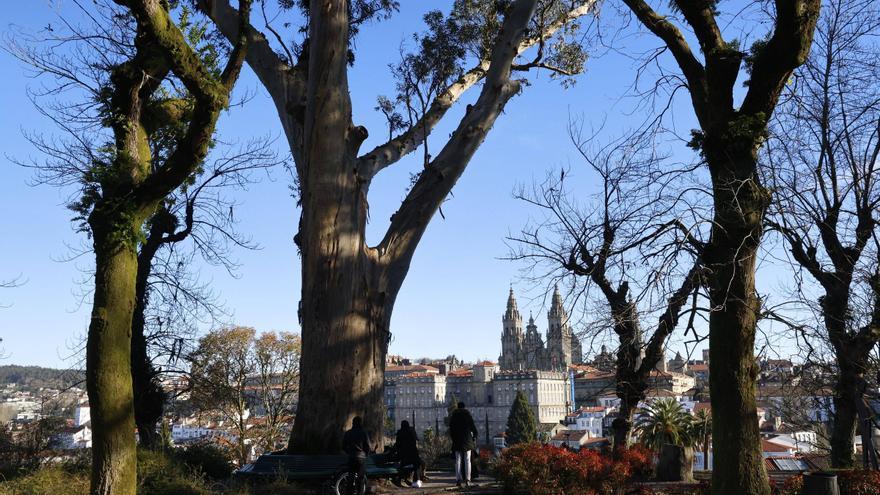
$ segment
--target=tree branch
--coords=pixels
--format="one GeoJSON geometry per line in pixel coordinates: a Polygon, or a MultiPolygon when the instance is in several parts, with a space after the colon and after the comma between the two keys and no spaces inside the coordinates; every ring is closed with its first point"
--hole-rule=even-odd
{"type": "MultiPolygon", "coordinates": [[[[364,179],[369,180],[386,167],[398,161],[421,146],[447,112],[468,89],[486,77],[490,64],[490,60],[482,60],[445,89],[432,101],[428,111],[406,131],[366,153],[358,158],[358,171],[364,179]]],[[[551,37],[568,23],[591,12],[597,0],[581,0],[577,6],[572,8],[563,16],[547,26],[540,33],[525,38],[519,42],[513,56],[514,58],[535,45],[551,37]]],[[[538,65],[537,59],[535,63],[516,67],[528,69],[534,67],[553,68],[545,64],[538,65]]]]}
{"type": "Polygon", "coordinates": [[[774,32],[768,42],[755,54],[749,88],[741,108],[742,113],[749,115],[764,114],[764,119],[769,119],[775,107],[783,86],[787,81],[793,70],[805,62],[809,53],[813,37],[814,28],[819,15],[820,0],[775,0],[776,10],[776,20],[774,32]]]}
{"type": "MultiPolygon", "coordinates": [[[[158,0],[116,1],[128,6],[147,36],[159,46],[165,55],[174,73],[180,78],[187,89],[194,96],[195,104],[184,138],[180,139],[167,161],[136,188],[135,193],[145,203],[158,200],[177,188],[201,163],[206,156],[220,111],[227,106],[230,90],[240,72],[247,46],[247,37],[242,30],[219,81],[210,74],[198,55],[187,42],[180,31],[173,23],[163,3],[158,0]]],[[[250,9],[250,0],[242,0],[242,14],[239,20],[243,26],[248,24],[250,9]]]]}
{"type": "Polygon", "coordinates": [[[644,0],[624,0],[642,24],[663,41],[674,57],[687,81],[689,90],[698,119],[705,128],[709,122],[709,105],[708,88],[705,69],[695,56],[680,30],[665,18],[652,9],[644,0]]]}
{"type": "Polygon", "coordinates": [[[519,83],[510,79],[511,67],[537,4],[537,0],[517,0],[505,20],[492,52],[491,61],[481,93],[475,104],[463,118],[450,139],[432,163],[424,171],[403,202],[399,210],[393,215],[389,228],[377,249],[380,260],[384,267],[384,275],[391,286],[400,286],[408,269],[413,253],[430,220],[447,196],[510,98],[519,91],[519,83]]]}

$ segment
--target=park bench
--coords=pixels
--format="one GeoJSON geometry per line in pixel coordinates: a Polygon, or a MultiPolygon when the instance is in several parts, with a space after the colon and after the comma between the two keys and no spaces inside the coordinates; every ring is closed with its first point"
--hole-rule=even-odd
{"type": "MultiPolygon", "coordinates": [[[[234,473],[237,478],[254,481],[280,479],[291,481],[321,482],[333,489],[334,493],[343,493],[341,488],[345,483],[347,473],[348,459],[346,455],[291,455],[267,454],[261,456],[254,462],[243,467],[234,473]]],[[[365,466],[368,479],[390,478],[398,482],[401,477],[409,474],[412,470],[402,469],[385,454],[374,454],[367,457],[365,466]]]]}

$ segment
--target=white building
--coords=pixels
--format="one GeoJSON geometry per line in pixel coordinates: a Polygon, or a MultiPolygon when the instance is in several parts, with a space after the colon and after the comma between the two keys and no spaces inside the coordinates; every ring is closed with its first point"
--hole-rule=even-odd
{"type": "Polygon", "coordinates": [[[609,410],[604,407],[598,406],[593,407],[583,407],[568,417],[574,422],[574,429],[588,432],[589,438],[598,438],[603,436],[603,425],[609,410]]]}
{"type": "Polygon", "coordinates": [[[518,392],[523,392],[539,424],[555,424],[563,420],[570,409],[570,388],[566,373],[533,370],[529,371],[500,371],[497,364],[487,361],[478,364],[469,370],[456,370],[447,374],[424,372],[417,372],[395,377],[386,376],[385,389],[385,404],[389,415],[397,426],[403,420],[410,421],[421,435],[429,428],[439,428],[445,432],[445,418],[452,401],[464,402],[474,418],[482,443],[505,430],[509,412],[518,392]]]}
{"type": "Polygon", "coordinates": [[[66,450],[88,448],[92,448],[92,432],[90,427],[90,423],[88,423],[66,428],[56,435],[56,441],[60,448],[66,450]]]}
{"type": "Polygon", "coordinates": [[[224,438],[233,442],[237,437],[230,432],[220,429],[195,425],[174,424],[171,431],[172,439],[175,443],[185,443],[203,439],[224,438]]]}
{"type": "Polygon", "coordinates": [[[74,412],[74,425],[77,426],[84,425],[90,421],[90,407],[88,403],[78,405],[74,412]]]}

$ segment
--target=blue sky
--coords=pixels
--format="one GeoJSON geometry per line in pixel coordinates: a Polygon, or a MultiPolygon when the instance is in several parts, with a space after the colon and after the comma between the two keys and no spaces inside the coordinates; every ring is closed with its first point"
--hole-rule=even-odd
{"type": "MultiPolygon", "coordinates": [[[[543,74],[533,77],[533,84],[512,100],[454,190],[454,197],[443,206],[445,220],[437,216],[422,240],[393,313],[391,352],[414,357],[454,354],[464,359],[497,358],[500,348],[501,317],[510,284],[514,285],[522,312],[534,311],[541,331],[547,330],[541,288],[520,280],[521,265],[500,259],[508,253],[505,236],[520,229],[536,211],[512,197],[513,188],[540,178],[550,169],[570,165],[573,184],[582,196],[594,192],[594,179],[579,161],[566,133],[569,115],[582,115],[614,135],[634,126],[633,99],[622,99],[633,78],[636,63],[612,51],[587,62],[587,70],[574,87],[566,90],[543,74]]],[[[82,296],[91,263],[88,254],[68,262],[72,246],[80,246],[88,240],[74,229],[64,204],[73,191],[28,186],[32,171],[16,166],[8,159],[40,159],[21,132],[56,132],[26,99],[26,89],[41,83],[28,77],[22,64],[0,51],[0,132],[3,154],[0,167],[0,279],[21,278],[22,286],[0,290],[0,334],[7,357],[0,362],[62,366],[87,330],[90,301],[82,296]]],[[[263,330],[297,330],[296,307],[299,296],[299,262],[292,240],[299,215],[288,189],[290,177],[279,169],[271,176],[237,194],[239,229],[261,245],[261,251],[236,251],[235,256],[241,265],[236,279],[211,266],[199,266],[200,277],[218,292],[232,314],[229,321],[263,330]]],[[[399,45],[419,26],[426,7],[448,3],[403,1],[400,13],[388,21],[364,27],[357,40],[357,61],[350,74],[355,121],[368,127],[371,136],[362,149],[367,150],[388,136],[381,115],[374,111],[376,95],[394,93],[386,65],[397,60],[399,45]]],[[[245,70],[237,91],[254,93],[248,104],[225,113],[218,127],[222,139],[244,141],[253,136],[280,137],[280,127],[271,101],[250,70],[245,70]]],[[[370,190],[370,241],[378,240],[403,196],[416,160],[407,160],[381,173],[370,190]]],[[[33,32],[56,20],[54,10],[73,12],[70,0],[10,3],[6,10],[4,35],[9,37],[12,27],[33,32]]],[[[686,133],[694,124],[688,100],[679,97],[673,109],[676,128],[686,133]]],[[[460,116],[461,107],[450,114],[434,136],[446,136],[460,116]]],[[[655,40],[630,38],[623,42],[638,51],[654,46],[655,40]]],[[[761,279],[768,288],[779,281],[780,273],[773,269],[774,275],[761,279]]],[[[275,143],[279,153],[288,153],[282,138],[275,143]]],[[[691,160],[690,152],[678,150],[678,159],[691,160]]]]}

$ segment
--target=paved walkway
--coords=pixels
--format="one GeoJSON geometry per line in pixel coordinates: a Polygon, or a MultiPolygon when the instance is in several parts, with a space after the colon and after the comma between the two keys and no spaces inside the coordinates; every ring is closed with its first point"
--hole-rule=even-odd
{"type": "Polygon", "coordinates": [[[418,489],[412,488],[401,488],[389,483],[377,486],[375,486],[375,493],[384,494],[401,494],[405,493],[423,495],[454,493],[487,494],[496,494],[501,492],[495,485],[494,479],[484,476],[472,482],[470,488],[457,488],[454,472],[432,471],[427,473],[429,480],[423,483],[423,487],[418,489]]]}

